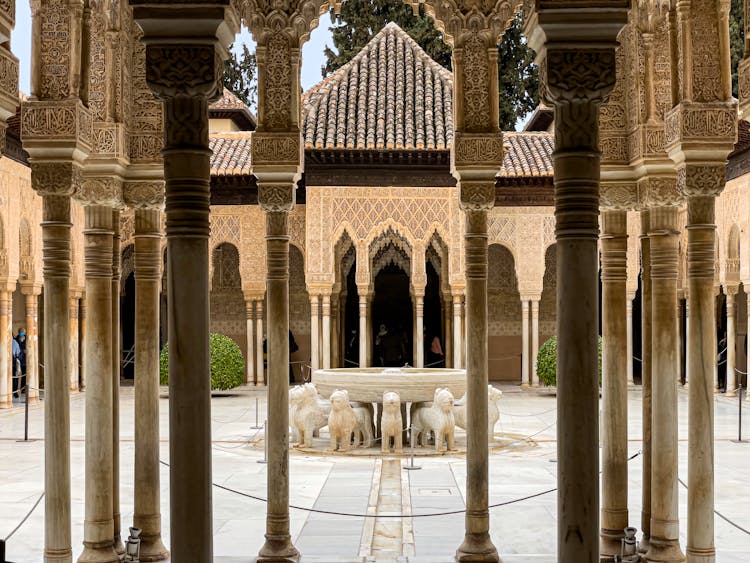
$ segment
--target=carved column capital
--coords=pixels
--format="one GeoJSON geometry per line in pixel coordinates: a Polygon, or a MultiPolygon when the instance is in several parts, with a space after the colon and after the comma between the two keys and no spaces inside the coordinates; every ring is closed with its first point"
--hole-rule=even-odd
{"type": "Polygon", "coordinates": [[[146,43],[146,82],[157,96],[163,99],[182,97],[199,97],[211,99],[221,94],[221,79],[223,71],[223,54],[217,45],[209,43],[190,44],[186,43],[146,43]]]}
{"type": "Polygon", "coordinates": [[[163,180],[128,180],[123,183],[122,192],[123,201],[128,206],[137,210],[163,210],[165,198],[165,188],[163,180]]]}
{"type": "Polygon", "coordinates": [[[288,213],[294,206],[295,188],[293,184],[285,183],[287,184],[260,184],[258,187],[258,201],[263,211],[271,213],[288,213]]]}
{"type": "Polygon", "coordinates": [[[480,182],[462,181],[460,185],[460,205],[465,211],[470,212],[482,211],[486,212],[494,207],[495,199],[495,188],[494,183],[484,182],[480,182]]]}
{"type": "Polygon", "coordinates": [[[600,209],[603,211],[621,211],[634,210],[638,205],[638,188],[636,181],[606,181],[602,180],[600,188],[600,209]]]}
{"type": "Polygon", "coordinates": [[[623,210],[602,211],[602,232],[600,237],[602,246],[601,257],[601,274],[602,282],[627,282],[627,212],[623,210]]]}
{"type": "Polygon", "coordinates": [[[40,196],[64,196],[68,197],[79,191],[83,181],[83,169],[81,165],[74,161],[40,162],[31,161],[31,173],[32,187],[40,196]]]}
{"type": "Polygon", "coordinates": [[[604,101],[615,86],[616,76],[616,60],[614,48],[594,49],[584,49],[569,48],[565,49],[548,49],[546,59],[542,68],[546,96],[553,104],[564,104],[586,102],[600,103],[604,101]]]}
{"type": "Polygon", "coordinates": [[[642,207],[648,209],[671,206],[669,207],[675,207],[684,203],[684,198],[679,189],[677,183],[677,178],[674,176],[647,176],[639,179],[638,184],[639,195],[642,207]]]}
{"type": "Polygon", "coordinates": [[[95,177],[85,176],[81,184],[72,196],[84,206],[97,205],[101,205],[113,208],[118,208],[122,206],[122,179],[115,176],[97,176],[95,177]]]}

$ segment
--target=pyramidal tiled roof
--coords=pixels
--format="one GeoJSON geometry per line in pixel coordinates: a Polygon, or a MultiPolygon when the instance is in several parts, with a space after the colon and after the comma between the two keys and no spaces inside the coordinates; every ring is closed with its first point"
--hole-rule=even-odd
{"type": "Polygon", "coordinates": [[[211,175],[218,176],[249,175],[251,171],[251,132],[234,132],[228,133],[210,134],[209,139],[209,147],[212,152],[211,161],[211,175]]]}
{"type": "Polygon", "coordinates": [[[553,176],[552,154],[554,150],[554,134],[546,132],[503,132],[504,150],[504,159],[498,175],[505,177],[525,178],[553,176]]]}
{"type": "Polygon", "coordinates": [[[306,93],[303,100],[304,106],[303,129],[305,149],[445,149],[450,147],[453,133],[452,112],[452,74],[428,56],[414,40],[395,23],[389,23],[350,61],[306,93]]]}

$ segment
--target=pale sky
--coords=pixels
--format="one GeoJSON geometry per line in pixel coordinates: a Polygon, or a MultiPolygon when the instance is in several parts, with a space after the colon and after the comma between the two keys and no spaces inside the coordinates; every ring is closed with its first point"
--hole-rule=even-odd
{"type": "MultiPolygon", "coordinates": [[[[301,74],[301,83],[304,91],[321,80],[321,67],[325,62],[324,50],[327,43],[332,46],[331,34],[329,30],[331,23],[328,13],[320,17],[318,27],[312,32],[310,39],[303,47],[303,58],[301,74]]],[[[30,6],[28,0],[19,0],[16,5],[16,26],[12,35],[11,44],[13,52],[20,59],[20,80],[19,87],[22,92],[28,94],[30,89],[31,39],[31,23],[30,6]]],[[[248,31],[244,29],[235,42],[236,47],[246,42],[253,52],[255,45],[248,31]]]]}

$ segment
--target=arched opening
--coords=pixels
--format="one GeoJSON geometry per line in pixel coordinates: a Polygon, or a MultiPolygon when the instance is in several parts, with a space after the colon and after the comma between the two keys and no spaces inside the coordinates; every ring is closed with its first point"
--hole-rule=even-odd
{"type": "Polygon", "coordinates": [[[299,248],[290,244],[289,249],[289,328],[298,347],[297,351],[291,354],[291,367],[293,371],[294,381],[303,381],[301,363],[309,363],[311,356],[311,311],[310,298],[307,291],[305,275],[304,258],[299,248]]]}
{"type": "Polygon", "coordinates": [[[446,367],[446,342],[449,337],[447,332],[446,313],[443,296],[446,292],[448,267],[448,249],[439,234],[435,232],[426,251],[426,274],[427,280],[424,299],[424,349],[425,367],[446,367]]]}
{"type": "Polygon", "coordinates": [[[210,298],[210,331],[214,333],[221,333],[231,338],[241,349],[245,358],[247,351],[247,336],[245,302],[241,287],[241,280],[239,268],[239,251],[232,243],[221,243],[213,249],[213,271],[210,298]]]}
{"type": "Polygon", "coordinates": [[[489,379],[495,381],[509,381],[520,382],[522,371],[522,335],[521,328],[522,310],[513,254],[508,248],[499,244],[491,244],[488,253],[488,321],[489,326],[488,341],[488,349],[489,379]]]}
{"type": "Polygon", "coordinates": [[[556,245],[552,244],[547,249],[545,253],[545,270],[543,278],[543,289],[540,301],[539,320],[539,340],[540,346],[552,336],[556,335],[556,261],[557,263],[556,245]]]}
{"type": "MultiPolygon", "coordinates": [[[[28,220],[24,217],[20,219],[19,228],[19,273],[15,288],[12,295],[12,324],[11,329],[12,337],[17,340],[22,352],[20,358],[20,374],[16,372],[16,365],[12,366],[11,371],[13,376],[27,373],[26,350],[26,300],[21,287],[33,282],[34,274],[33,268],[34,264],[32,233],[28,220]]],[[[12,379],[12,387],[14,391],[22,389],[26,383],[25,378],[17,378],[12,379]]]]}
{"type": "Polygon", "coordinates": [[[336,260],[334,293],[331,298],[333,320],[332,321],[332,342],[335,336],[334,347],[338,348],[332,353],[331,362],[331,367],[353,367],[359,365],[359,297],[356,284],[356,248],[348,232],[345,231],[335,245],[334,254],[336,260]],[[334,311],[334,301],[337,307],[334,311]]]}

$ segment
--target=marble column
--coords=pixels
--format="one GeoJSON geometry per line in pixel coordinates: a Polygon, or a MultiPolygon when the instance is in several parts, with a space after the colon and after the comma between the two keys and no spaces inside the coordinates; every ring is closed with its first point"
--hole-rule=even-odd
{"type": "MultiPolygon", "coordinates": [[[[690,311],[690,302],[689,298],[685,298],[685,332],[688,336],[690,332],[690,320],[691,316],[690,311]]],[[[690,376],[690,355],[691,354],[687,353],[685,359],[685,379],[684,386],[687,387],[689,386],[690,376]]]]}
{"type": "Polygon", "coordinates": [[[113,465],[114,461],[113,442],[112,303],[113,209],[105,205],[90,204],[85,207],[85,286],[90,328],[87,334],[87,354],[84,359],[89,376],[86,398],[86,445],[85,468],[86,481],[83,553],[78,559],[79,563],[97,562],[118,563],[119,557],[114,548],[113,489],[113,465]]]}
{"type": "Polygon", "coordinates": [[[322,314],[322,365],[323,369],[331,369],[331,301],[330,294],[324,294],[322,297],[322,306],[321,310],[322,314]]]}
{"type": "Polygon", "coordinates": [[[453,312],[454,316],[453,325],[453,367],[459,369],[463,367],[463,353],[462,310],[462,296],[459,294],[453,294],[453,312]]]}
{"type": "MultiPolygon", "coordinates": [[[[80,348],[80,355],[85,358],[86,352],[86,332],[87,312],[85,299],[80,299],[79,318],[80,348]]],[[[85,391],[86,387],[86,369],[82,362],[79,365],[79,381],[80,391],[85,391]]]]}
{"type": "Polygon", "coordinates": [[[246,310],[246,345],[247,349],[246,356],[246,385],[253,385],[257,384],[257,379],[255,353],[254,347],[255,343],[254,325],[255,325],[253,300],[245,300],[246,310]]]}
{"type": "Polygon", "coordinates": [[[649,549],[646,555],[646,561],[680,561],[684,559],[679,543],[678,485],[678,452],[677,383],[678,361],[675,343],[677,339],[676,304],[677,295],[679,227],[678,222],[678,209],[676,205],[651,206],[649,228],[651,263],[652,341],[652,394],[651,523],[649,549]]]}
{"type": "MultiPolygon", "coordinates": [[[[688,286],[692,318],[687,346],[691,368],[691,379],[689,389],[688,417],[690,429],[688,436],[688,509],[686,554],[688,563],[709,563],[715,561],[714,520],[714,402],[712,390],[712,377],[716,363],[716,319],[714,306],[715,224],[715,198],[724,186],[725,163],[720,161],[715,168],[712,177],[707,174],[709,166],[686,166],[688,181],[693,174],[699,174],[700,182],[695,183],[705,188],[707,178],[712,178],[714,190],[710,193],[690,190],[692,183],[688,183],[688,219],[687,223],[688,239],[688,286]]],[[[730,289],[727,293],[727,305],[728,335],[734,332],[734,294],[730,289]]],[[[727,364],[727,390],[734,379],[734,350],[728,339],[727,364]],[[730,349],[732,374],[730,373],[730,349]]],[[[674,438],[675,455],[674,464],[677,465],[676,434],[674,438]]]]}
{"type": "Polygon", "coordinates": [[[628,386],[634,386],[633,367],[633,304],[634,296],[629,294],[626,301],[626,331],[627,345],[626,352],[627,364],[626,369],[628,386]]]}
{"type": "Polygon", "coordinates": [[[336,368],[340,367],[341,336],[340,323],[341,325],[339,301],[340,303],[340,295],[338,292],[334,292],[331,297],[331,334],[330,338],[331,346],[331,367],[336,368]]]}
{"type": "Polygon", "coordinates": [[[12,332],[11,328],[12,324],[12,293],[3,289],[0,293],[0,408],[10,408],[13,406],[12,399],[13,379],[12,352],[12,332]]]}
{"type": "Polygon", "coordinates": [[[537,369],[537,359],[539,348],[539,299],[531,299],[531,373],[531,387],[539,387],[539,381],[537,369]]]}
{"type": "Polygon", "coordinates": [[[39,402],[39,371],[38,348],[38,304],[39,296],[38,289],[33,287],[23,288],[25,304],[26,343],[27,389],[27,399],[31,405],[39,402]]]}
{"type": "Polygon", "coordinates": [[[290,532],[289,509],[288,409],[289,307],[289,243],[288,216],[294,201],[294,186],[265,185],[259,182],[259,201],[264,210],[266,221],[268,322],[268,368],[269,376],[268,407],[269,417],[267,443],[268,460],[266,540],[259,553],[259,561],[297,561],[299,553],[292,543],[290,532]]]}
{"type": "Polygon", "coordinates": [[[651,524],[651,476],[652,442],[652,309],[651,282],[651,242],[648,235],[650,228],[650,209],[644,209],[640,212],[641,224],[641,234],[640,239],[642,268],[641,277],[642,294],[641,298],[642,344],[641,361],[642,387],[642,502],[641,521],[642,539],[640,545],[640,551],[645,554],[649,547],[651,524]]]}
{"type": "Polygon", "coordinates": [[[424,321],[424,294],[417,292],[415,295],[415,311],[416,315],[415,346],[416,351],[415,360],[415,367],[420,368],[425,368],[425,356],[424,352],[425,348],[424,321]]]}
{"type": "Polygon", "coordinates": [[[442,303],[443,325],[443,339],[444,365],[447,368],[453,365],[453,350],[452,327],[452,301],[449,294],[447,298],[443,298],[442,303]]]}
{"type": "Polygon", "coordinates": [[[120,209],[112,209],[112,215],[113,237],[112,242],[112,286],[111,290],[112,326],[112,397],[113,461],[113,474],[112,478],[114,531],[113,538],[115,550],[124,559],[125,549],[121,537],[120,492],[120,477],[119,473],[120,457],[119,447],[120,429],[119,413],[120,409],[121,342],[120,301],[120,272],[121,250],[120,223],[120,209]]]}
{"type": "Polygon", "coordinates": [[[529,300],[522,296],[522,320],[522,372],[521,387],[529,387],[531,382],[530,371],[529,321],[529,300]]]}
{"type": "Polygon", "coordinates": [[[257,370],[257,381],[256,385],[267,385],[267,378],[265,368],[264,351],[263,347],[264,339],[264,299],[260,298],[255,302],[256,306],[256,349],[257,353],[256,358],[257,370]]]}
{"type": "Polygon", "coordinates": [[[311,324],[311,371],[319,370],[321,366],[319,352],[320,354],[320,330],[319,317],[320,313],[319,300],[319,295],[315,294],[310,296],[311,324]]]}
{"type": "MultiPolygon", "coordinates": [[[[45,542],[44,563],[70,563],[72,559],[71,536],[71,507],[70,452],[69,448],[70,434],[69,365],[69,290],[71,271],[70,257],[72,220],[71,213],[71,201],[69,195],[50,195],[42,193],[43,219],[42,223],[44,284],[44,334],[45,398],[44,402],[45,448],[45,523],[44,528],[45,542]]],[[[35,170],[32,165],[32,183],[34,179],[35,170]]]]}
{"type": "Polygon", "coordinates": [[[488,376],[488,308],[487,287],[488,265],[488,242],[487,225],[488,211],[494,203],[494,182],[490,187],[483,183],[473,184],[461,181],[461,203],[465,213],[465,229],[464,239],[466,262],[466,317],[467,351],[466,360],[467,398],[466,413],[471,413],[467,421],[467,444],[466,463],[467,467],[465,532],[464,541],[455,553],[458,562],[500,562],[499,556],[489,534],[489,487],[488,428],[487,424],[488,410],[487,394],[488,376]]]}
{"type": "Polygon", "coordinates": [[[79,369],[82,362],[79,356],[79,301],[83,300],[79,292],[73,292],[69,299],[69,323],[68,327],[69,333],[69,380],[69,388],[71,393],[75,393],[79,392],[79,369]]]}
{"type": "Polygon", "coordinates": [[[369,367],[368,358],[368,321],[368,298],[366,293],[361,289],[359,289],[359,355],[360,367],[369,367]]]}
{"type": "Polygon", "coordinates": [[[627,364],[627,339],[626,312],[628,299],[626,290],[627,274],[627,210],[602,210],[601,257],[602,307],[602,445],[601,557],[614,561],[614,556],[621,553],[621,541],[628,523],[628,507],[627,364]]]}
{"type": "Polygon", "coordinates": [[[726,364],[726,387],[725,396],[733,397],[736,396],[737,381],[736,366],[736,324],[735,297],[738,292],[738,286],[729,286],[725,288],[726,296],[727,343],[726,364]]]}
{"type": "Polygon", "coordinates": [[[135,253],[134,257],[135,297],[135,451],[134,478],[134,525],[142,530],[140,561],[154,561],[165,560],[169,554],[162,541],[161,534],[160,482],[159,379],[159,338],[160,290],[162,274],[161,243],[161,210],[157,209],[135,209],[135,253]]]}

